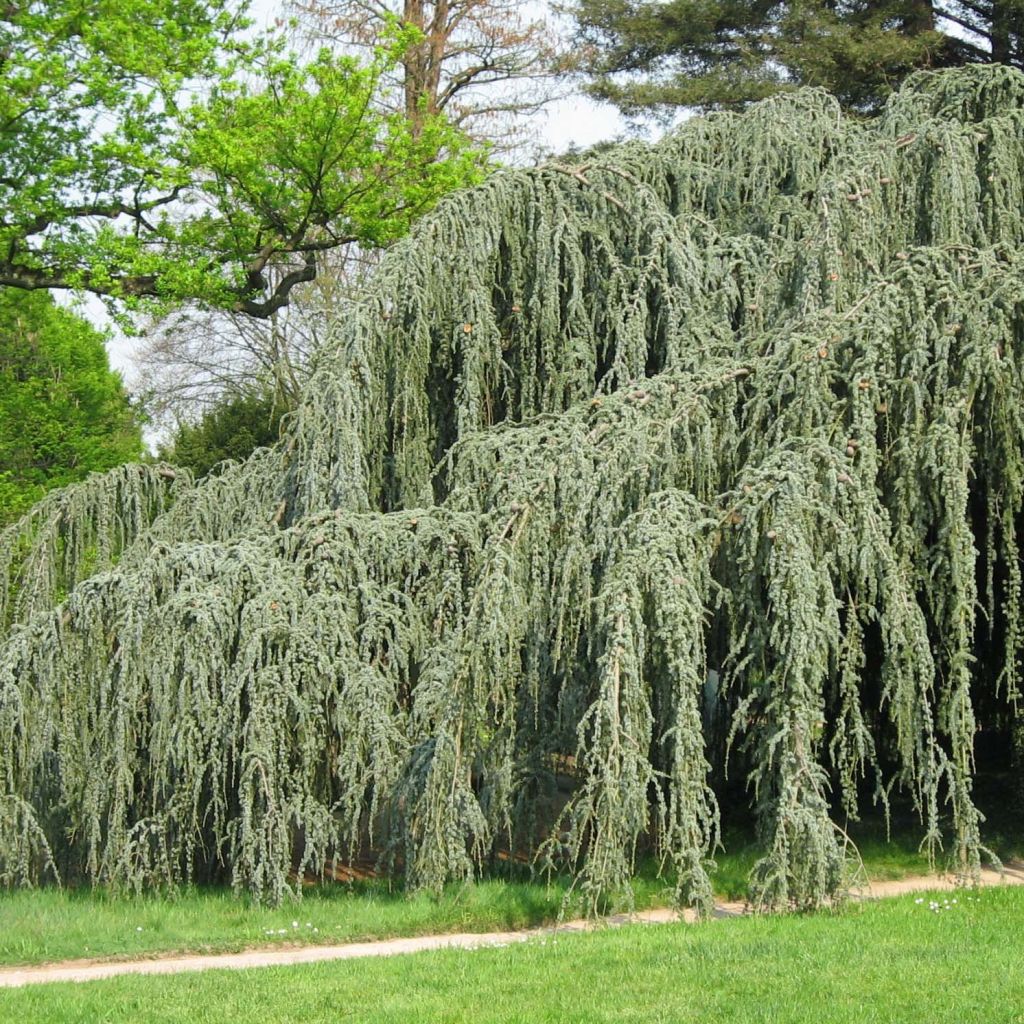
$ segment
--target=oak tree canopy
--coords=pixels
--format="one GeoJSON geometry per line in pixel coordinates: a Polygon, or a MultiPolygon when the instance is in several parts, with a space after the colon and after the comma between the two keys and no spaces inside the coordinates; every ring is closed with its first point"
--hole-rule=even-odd
{"type": "Polygon", "coordinates": [[[226,0],[28,0],[0,6],[0,287],[82,290],[129,303],[150,297],[173,304],[188,301],[265,317],[286,303],[292,287],[315,277],[318,254],[357,241],[367,246],[391,242],[448,190],[479,177],[480,155],[440,116],[425,117],[415,132],[405,117],[378,109],[373,103],[382,79],[408,46],[415,30],[393,26],[365,60],[333,56],[326,49],[301,63],[274,37],[254,34],[244,18],[245,6],[226,0]]]}

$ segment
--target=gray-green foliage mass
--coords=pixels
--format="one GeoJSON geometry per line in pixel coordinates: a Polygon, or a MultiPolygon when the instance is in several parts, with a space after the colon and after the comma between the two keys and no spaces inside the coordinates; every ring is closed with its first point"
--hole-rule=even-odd
{"type": "Polygon", "coordinates": [[[965,875],[977,869],[983,836],[971,789],[977,712],[1008,717],[1020,690],[1021,576],[1018,538],[1024,483],[1024,75],[1002,67],[915,75],[876,121],[851,120],[821,91],[780,96],[742,113],[694,119],[657,146],[627,145],[588,165],[505,172],[444,202],[386,257],[367,300],[338,323],[280,445],[197,485],[159,470],[122,470],[60,495],[0,536],[9,635],[0,652],[0,877],[9,884],[80,878],[132,887],[220,876],[266,899],[296,890],[295,878],[369,846],[418,887],[471,877],[502,848],[571,870],[589,901],[628,885],[637,849],[653,845],[675,883],[678,902],[707,909],[721,810],[710,780],[724,767],[746,779],[767,852],[751,879],[758,904],[811,906],[842,890],[845,842],[835,823],[898,787],[912,795],[928,843],[944,842],[965,875]],[[579,783],[565,804],[554,783],[572,757],[579,783]]]}

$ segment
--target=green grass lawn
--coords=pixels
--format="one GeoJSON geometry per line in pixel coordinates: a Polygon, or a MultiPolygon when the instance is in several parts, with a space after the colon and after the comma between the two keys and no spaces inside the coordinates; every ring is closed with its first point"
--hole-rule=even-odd
{"type": "Polygon", "coordinates": [[[173,900],[155,896],[117,898],[99,891],[23,891],[0,894],[0,965],[37,963],[75,958],[118,958],[154,955],[174,951],[224,952],[259,946],[336,943],[442,932],[522,929],[557,918],[564,890],[539,884],[486,881],[471,886],[451,888],[442,898],[389,892],[384,884],[339,885],[309,890],[301,900],[276,908],[262,907],[224,890],[185,891],[173,900]]]}
{"type": "MultiPolygon", "coordinates": [[[[557,878],[550,884],[528,880],[525,874],[518,881],[492,880],[450,889],[439,899],[423,894],[410,897],[381,881],[349,885],[339,884],[306,890],[302,900],[276,908],[260,907],[225,890],[185,891],[172,900],[156,895],[135,898],[115,897],[102,891],[24,891],[0,893],[0,965],[20,965],[79,958],[129,958],[179,952],[225,952],[276,945],[327,944],[421,934],[522,929],[554,922],[562,911],[567,882],[557,878]]],[[[925,873],[929,866],[910,831],[887,841],[879,825],[863,826],[856,841],[871,879],[885,879],[925,873]]],[[[716,856],[715,887],[719,899],[744,899],[749,871],[760,853],[752,837],[736,831],[726,835],[726,851],[716,856]]],[[[644,863],[633,885],[636,909],[664,905],[668,895],[666,881],[657,877],[655,864],[644,863]]],[[[623,909],[610,903],[608,910],[623,909]]]]}
{"type": "Polygon", "coordinates": [[[79,985],[61,984],[0,992],[0,1020],[31,1024],[141,1024],[257,1022],[261,1024],[336,1024],[341,1021],[405,1024],[512,1024],[516,1022],[658,1022],[714,1024],[1024,1024],[1024,955],[1021,944],[1024,889],[1003,889],[956,895],[957,903],[936,913],[910,896],[814,915],[715,920],[701,925],[641,926],[536,939],[527,944],[473,951],[441,951],[377,960],[162,977],[128,977],[79,985]]]}

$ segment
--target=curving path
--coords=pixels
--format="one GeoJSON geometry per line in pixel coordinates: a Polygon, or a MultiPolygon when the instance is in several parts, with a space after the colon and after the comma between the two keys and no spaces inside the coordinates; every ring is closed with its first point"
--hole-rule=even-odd
{"type": "MultiPolygon", "coordinates": [[[[633,923],[662,924],[679,920],[679,915],[669,909],[657,909],[629,915],[620,915],[595,921],[578,920],[554,926],[523,931],[434,935],[327,946],[292,948],[255,949],[238,953],[197,955],[174,955],[142,960],[118,961],[79,960],[33,966],[0,969],[0,989],[52,982],[82,982],[130,974],[169,974],[217,969],[238,969],[311,963],[377,956],[390,956],[435,949],[454,948],[470,949],[524,942],[556,933],[585,931],[600,927],[633,923]]],[[[884,898],[924,890],[951,890],[956,887],[953,879],[943,876],[917,876],[898,880],[874,882],[859,892],[859,898],[884,898]]],[[[1005,865],[1002,875],[994,870],[983,870],[981,885],[1024,885],[1024,863],[1005,865]]],[[[743,902],[716,903],[714,917],[735,917],[749,913],[743,902]]],[[[684,920],[693,920],[692,911],[683,914],[684,920]]]]}

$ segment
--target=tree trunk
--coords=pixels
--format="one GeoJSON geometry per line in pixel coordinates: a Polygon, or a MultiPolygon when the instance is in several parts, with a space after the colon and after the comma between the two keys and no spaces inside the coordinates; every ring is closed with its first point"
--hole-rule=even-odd
{"type": "Polygon", "coordinates": [[[405,74],[404,89],[406,114],[412,126],[415,135],[419,135],[422,128],[423,114],[421,98],[426,90],[429,59],[429,42],[427,38],[423,0],[404,0],[403,15],[403,25],[415,27],[423,34],[424,38],[409,48],[404,58],[405,74]]]}
{"type": "Polygon", "coordinates": [[[1013,15],[1004,0],[993,0],[991,7],[991,19],[990,34],[992,61],[996,63],[1011,63],[1011,30],[1013,22],[1013,15]]]}
{"type": "Polygon", "coordinates": [[[1011,798],[1018,812],[1024,815],[1024,702],[1019,702],[1016,707],[1012,728],[1012,756],[1011,760],[1012,770],[1011,798]]]}
{"type": "Polygon", "coordinates": [[[449,20],[450,6],[448,0],[436,0],[430,33],[427,41],[429,56],[426,78],[426,113],[433,114],[438,113],[438,101],[441,77],[446,48],[450,33],[449,20]]]}
{"type": "Polygon", "coordinates": [[[908,0],[906,7],[906,14],[903,24],[903,31],[905,35],[912,37],[925,32],[933,32],[936,27],[936,18],[932,0],[908,0]]]}

